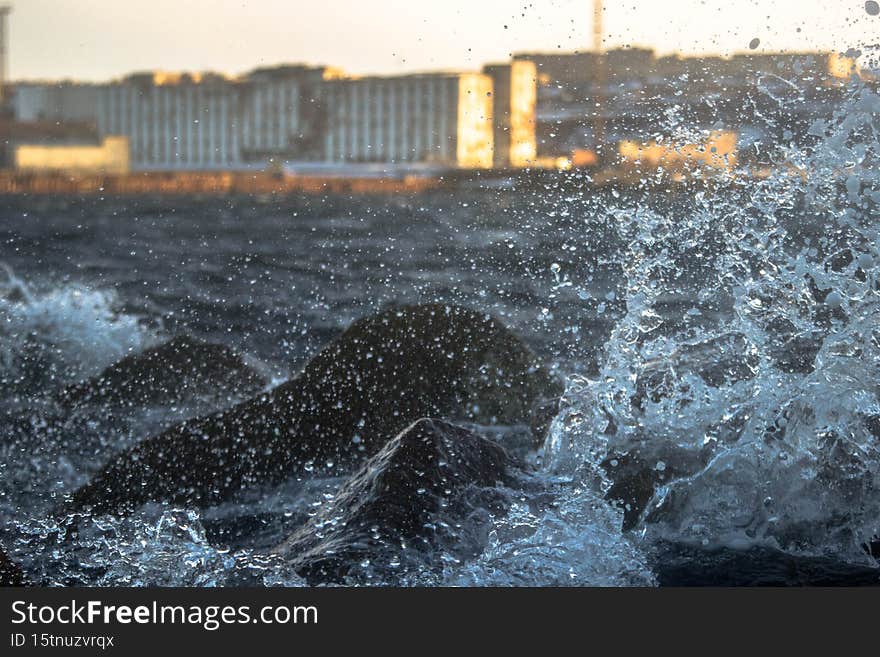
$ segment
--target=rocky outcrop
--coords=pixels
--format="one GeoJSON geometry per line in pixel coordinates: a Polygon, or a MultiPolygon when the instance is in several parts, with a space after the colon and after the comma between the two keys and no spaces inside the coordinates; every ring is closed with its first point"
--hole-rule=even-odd
{"type": "Polygon", "coordinates": [[[266,386],[266,379],[243,361],[242,357],[225,346],[207,343],[188,336],[179,336],[166,343],[126,357],[107,368],[97,376],[67,388],[60,394],[59,401],[65,406],[92,404],[119,406],[138,406],[177,403],[201,396],[243,398],[251,396],[266,386]]]}
{"type": "Polygon", "coordinates": [[[186,504],[207,504],[230,497],[242,489],[283,480],[298,469],[348,473],[382,449],[389,439],[419,418],[432,417],[486,424],[532,425],[535,446],[541,443],[563,388],[519,338],[490,315],[460,307],[435,304],[397,307],[358,321],[310,361],[299,376],[273,390],[223,412],[184,422],[116,457],[73,496],[72,509],[91,507],[95,513],[125,512],[145,502],[165,500],[186,504]]]}
{"type": "Polygon", "coordinates": [[[277,549],[310,584],[394,581],[415,569],[431,568],[443,561],[437,557],[444,551],[458,560],[473,557],[482,551],[492,514],[507,511],[507,499],[497,486],[514,483],[516,476],[512,459],[500,445],[460,427],[439,420],[423,419],[413,424],[388,443],[349,480],[329,503],[277,549]]]}

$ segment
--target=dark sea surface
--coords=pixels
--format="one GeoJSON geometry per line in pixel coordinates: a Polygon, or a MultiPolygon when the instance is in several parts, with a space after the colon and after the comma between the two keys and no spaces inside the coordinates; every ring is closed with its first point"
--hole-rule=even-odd
{"type": "Polygon", "coordinates": [[[609,256],[619,238],[594,217],[579,197],[567,202],[543,200],[538,192],[518,194],[466,190],[397,197],[310,196],[274,198],[4,198],[1,231],[4,263],[33,290],[47,292],[69,285],[112,293],[116,309],[138,318],[169,335],[185,332],[235,346],[270,364],[282,376],[296,369],[304,359],[355,319],[390,304],[443,301],[478,307],[498,315],[548,358],[580,363],[583,355],[572,350],[602,342],[621,304],[605,303],[602,313],[598,309],[620,278],[620,266],[609,256]],[[566,275],[588,281],[596,294],[589,299],[555,293],[554,262],[566,265],[566,275]]]}

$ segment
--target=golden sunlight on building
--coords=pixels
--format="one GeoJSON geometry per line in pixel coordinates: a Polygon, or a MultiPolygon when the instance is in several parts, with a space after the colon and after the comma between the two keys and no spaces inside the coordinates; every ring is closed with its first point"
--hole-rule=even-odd
{"type": "MultiPolygon", "coordinates": [[[[154,71],[152,74],[152,83],[156,86],[170,86],[179,85],[185,82],[196,84],[201,83],[205,75],[200,72],[191,72],[187,73],[160,71],[154,71]]],[[[217,74],[210,74],[217,77],[217,74]]]]}
{"type": "Polygon", "coordinates": [[[326,81],[329,80],[340,80],[348,78],[354,79],[359,76],[347,75],[343,68],[335,67],[328,67],[323,68],[322,75],[322,79],[326,81]]]}
{"type": "Polygon", "coordinates": [[[711,168],[729,170],[736,166],[738,134],[732,131],[712,131],[704,143],[696,144],[663,144],[653,141],[646,143],[631,141],[622,141],[619,145],[619,154],[627,164],[641,164],[652,168],[679,169],[692,164],[701,164],[711,168]]]}
{"type": "Polygon", "coordinates": [[[464,168],[491,168],[493,164],[493,102],[492,98],[493,82],[489,76],[481,74],[462,74],[459,78],[458,107],[458,128],[456,157],[458,166],[464,168]]]}
{"type": "Polygon", "coordinates": [[[498,168],[512,167],[517,168],[535,166],[537,151],[536,124],[537,84],[537,72],[534,62],[526,60],[521,60],[506,64],[487,65],[483,72],[492,78],[493,115],[494,127],[494,166],[498,168]]]}
{"type": "Polygon", "coordinates": [[[516,61],[511,64],[510,154],[510,164],[514,167],[525,167],[537,157],[537,143],[535,130],[537,93],[536,81],[537,71],[534,63],[527,61],[516,61]]]}
{"type": "Polygon", "coordinates": [[[828,55],[827,64],[827,73],[832,78],[840,80],[849,80],[852,76],[856,76],[865,81],[874,77],[869,73],[861,69],[856,59],[839,53],[832,53],[828,55]]]}
{"type": "Polygon", "coordinates": [[[182,77],[181,73],[158,71],[153,71],[153,84],[160,86],[178,84],[180,83],[182,77]]]}
{"type": "Polygon", "coordinates": [[[107,136],[100,145],[20,145],[15,148],[14,155],[15,168],[21,172],[43,173],[48,172],[90,174],[126,174],[130,171],[129,142],[127,137],[119,136],[107,136]]]}
{"type": "Polygon", "coordinates": [[[576,149],[572,152],[571,161],[572,166],[576,168],[581,168],[597,166],[599,162],[598,156],[595,150],[587,149],[576,149]]]}
{"type": "Polygon", "coordinates": [[[561,171],[570,170],[572,167],[572,161],[570,158],[563,156],[540,156],[529,162],[529,168],[541,170],[557,170],[561,171]]]}

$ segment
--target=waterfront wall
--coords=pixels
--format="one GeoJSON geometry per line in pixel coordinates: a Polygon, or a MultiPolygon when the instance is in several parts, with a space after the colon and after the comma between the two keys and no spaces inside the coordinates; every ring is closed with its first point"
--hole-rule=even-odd
{"type": "Polygon", "coordinates": [[[38,174],[23,172],[0,172],[0,194],[90,194],[113,195],[158,194],[162,195],[185,194],[223,195],[228,194],[281,194],[300,193],[313,194],[336,193],[368,194],[373,193],[417,193],[441,187],[446,183],[438,177],[370,178],[299,176],[275,176],[264,174],[221,172],[193,172],[135,173],[124,175],[88,175],[38,174]]]}

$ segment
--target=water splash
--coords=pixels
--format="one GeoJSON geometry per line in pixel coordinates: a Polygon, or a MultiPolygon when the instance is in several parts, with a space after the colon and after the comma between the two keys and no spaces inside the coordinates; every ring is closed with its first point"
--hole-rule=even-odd
{"type": "Polygon", "coordinates": [[[152,341],[153,333],[139,317],[120,312],[118,300],[112,291],[94,289],[78,284],[70,284],[39,292],[17,277],[9,267],[0,263],[6,281],[0,281],[0,379],[8,389],[24,392],[33,392],[71,382],[93,374],[131,352],[142,349],[152,341]]]}
{"type": "Polygon", "coordinates": [[[11,555],[23,564],[31,580],[47,586],[302,586],[304,582],[281,558],[244,549],[234,551],[212,545],[208,539],[200,516],[195,510],[155,507],[125,519],[70,516],[60,523],[50,520],[33,520],[19,525],[16,539],[8,544],[11,555]]]}
{"type": "Polygon", "coordinates": [[[541,510],[535,508],[535,500],[524,499],[514,505],[508,514],[497,522],[489,537],[488,545],[482,555],[473,563],[450,562],[443,584],[459,586],[649,586],[657,584],[645,556],[620,530],[624,515],[593,492],[587,483],[564,480],[555,489],[556,502],[541,510]]]}
{"type": "Polygon", "coordinates": [[[811,126],[812,145],[786,151],[787,163],[765,180],[741,171],[718,182],[715,190],[686,190],[687,212],[671,213],[644,206],[608,206],[628,247],[621,261],[625,275],[627,311],[607,343],[600,373],[595,379],[572,378],[547,449],[547,470],[558,475],[589,473],[596,483],[591,493],[606,496],[627,477],[653,486],[645,509],[634,509],[643,545],[661,539],[712,547],[765,545],[794,554],[831,555],[849,562],[875,563],[867,548],[880,532],[880,387],[880,293],[877,208],[880,195],[876,165],[880,155],[880,98],[873,89],[851,81],[845,106],[811,126]],[[690,306],[684,313],[671,312],[677,306],[690,306]],[[641,471],[624,468],[636,461],[641,471]]]}

